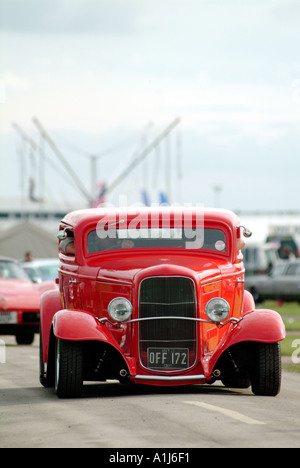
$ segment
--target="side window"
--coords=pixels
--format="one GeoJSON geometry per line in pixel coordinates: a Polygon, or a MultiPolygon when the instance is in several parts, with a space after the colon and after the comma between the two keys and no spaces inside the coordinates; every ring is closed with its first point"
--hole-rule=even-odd
{"type": "Polygon", "coordinates": [[[296,264],[292,264],[288,267],[286,275],[290,276],[294,276],[298,273],[298,269],[300,267],[296,264]]]}
{"type": "Polygon", "coordinates": [[[280,276],[284,274],[285,266],[286,265],[276,265],[273,269],[271,273],[272,278],[273,277],[277,277],[280,276]]]}

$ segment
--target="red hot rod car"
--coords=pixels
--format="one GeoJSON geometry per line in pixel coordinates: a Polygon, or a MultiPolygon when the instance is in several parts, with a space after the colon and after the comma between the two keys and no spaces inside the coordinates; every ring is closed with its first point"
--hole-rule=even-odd
{"type": "Polygon", "coordinates": [[[0,335],[15,335],[18,344],[30,345],[34,340],[35,333],[39,333],[40,315],[40,299],[44,291],[58,289],[54,281],[49,281],[39,284],[33,284],[27,275],[16,261],[12,259],[4,257],[0,257],[0,335]]]}
{"type": "Polygon", "coordinates": [[[251,293],[244,291],[243,238],[251,234],[242,226],[234,213],[227,211],[183,208],[183,209],[163,208],[157,209],[91,209],[72,212],[61,221],[59,233],[59,291],[49,291],[42,296],[41,307],[40,382],[46,387],[53,387],[60,398],[81,396],[84,381],[104,381],[110,379],[141,384],[167,386],[212,383],[219,379],[226,386],[233,388],[246,388],[251,386],[254,394],[274,396],[280,391],[281,375],[280,341],[285,338],[285,328],[280,316],[274,310],[256,309],[251,293]]]}

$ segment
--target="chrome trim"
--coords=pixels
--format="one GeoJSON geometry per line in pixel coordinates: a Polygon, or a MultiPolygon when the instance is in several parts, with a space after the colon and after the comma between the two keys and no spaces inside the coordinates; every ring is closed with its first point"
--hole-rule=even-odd
{"type": "Polygon", "coordinates": [[[65,240],[67,237],[67,231],[69,228],[67,227],[65,228],[64,229],[59,231],[57,234],[57,239],[61,241],[61,240],[65,240]]]}
{"type": "Polygon", "coordinates": [[[150,317],[135,319],[130,320],[122,322],[112,322],[109,318],[105,317],[101,318],[95,317],[96,320],[103,325],[107,322],[116,327],[119,328],[121,324],[126,324],[143,321],[150,320],[167,320],[172,319],[183,320],[187,320],[200,322],[209,323],[213,325],[215,325],[219,328],[223,327],[224,326],[230,322],[234,324],[236,324],[240,322],[243,318],[244,317],[236,318],[234,317],[230,318],[224,322],[216,322],[209,320],[196,318],[186,317],[170,316],[166,316],[164,317],[150,317]]]}
{"type": "MultiPolygon", "coordinates": [[[[221,297],[217,296],[218,297],[214,297],[207,302],[205,306],[205,312],[207,317],[209,317],[207,311],[207,309],[209,305],[212,301],[219,300],[226,304],[228,307],[228,313],[226,317],[227,319],[231,312],[230,307],[228,301],[221,297]]],[[[221,323],[223,322],[213,321],[212,319],[213,323],[221,323]]]]}
{"type": "MultiPolygon", "coordinates": [[[[189,317],[171,316],[163,316],[161,317],[149,317],[134,319],[130,320],[130,322],[136,322],[151,320],[164,320],[171,319],[186,320],[202,322],[211,323],[215,323],[208,320],[195,318],[189,317]]],[[[128,323],[130,323],[129,322],[125,322],[128,323]]]]}
{"type": "MultiPolygon", "coordinates": [[[[193,288],[195,315],[199,314],[198,313],[198,303],[197,290],[195,282],[193,278],[187,276],[173,275],[166,276],[149,276],[142,279],[139,285],[138,294],[138,317],[140,317],[140,305],[143,303],[140,300],[141,289],[144,282],[150,279],[172,278],[176,278],[185,279],[191,281],[193,288]]],[[[163,316],[161,317],[146,317],[142,318],[134,319],[130,322],[138,322],[148,320],[165,320],[174,319],[185,320],[202,321],[202,319],[193,318],[189,317],[167,316],[163,316]]],[[[191,370],[196,364],[198,360],[198,351],[199,353],[198,344],[199,339],[197,326],[195,332],[195,360],[193,364],[187,368],[177,371],[178,372],[185,372],[191,370]]],[[[140,327],[138,327],[138,350],[139,362],[142,368],[148,371],[153,371],[153,369],[145,366],[142,361],[140,353],[140,327]]],[[[159,370],[155,371],[166,375],[175,371],[171,369],[166,370],[159,370]]]]}
{"type": "Polygon", "coordinates": [[[243,233],[244,237],[249,238],[252,236],[252,231],[244,226],[240,225],[236,228],[240,229],[243,228],[243,233]]]}
{"type": "Polygon", "coordinates": [[[73,227],[71,226],[67,226],[62,229],[59,230],[57,234],[57,239],[61,241],[66,239],[68,236],[67,231],[69,231],[73,232],[73,227]]]}
{"type": "Polygon", "coordinates": [[[177,376],[157,375],[137,375],[133,377],[137,380],[168,381],[178,381],[199,380],[206,380],[206,379],[205,375],[200,374],[202,375],[197,375],[187,376],[189,375],[181,376],[177,376]]]}

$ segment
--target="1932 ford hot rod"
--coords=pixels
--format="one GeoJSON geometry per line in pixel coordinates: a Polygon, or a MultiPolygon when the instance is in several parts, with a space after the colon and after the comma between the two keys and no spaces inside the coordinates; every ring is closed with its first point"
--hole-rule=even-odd
{"type": "Polygon", "coordinates": [[[61,221],[59,233],[59,291],[46,291],[41,300],[40,382],[46,387],[55,387],[56,394],[61,398],[81,396],[84,381],[105,381],[109,379],[141,384],[167,386],[212,383],[220,379],[225,386],[233,388],[252,388],[253,394],[275,396],[280,391],[281,375],[280,341],[285,338],[285,328],[280,316],[274,311],[262,309],[256,310],[252,296],[244,288],[244,269],[241,249],[244,243],[242,236],[249,236],[249,231],[242,227],[236,215],[230,211],[183,208],[163,208],[110,209],[103,208],[76,211],[69,214],[61,221]]]}

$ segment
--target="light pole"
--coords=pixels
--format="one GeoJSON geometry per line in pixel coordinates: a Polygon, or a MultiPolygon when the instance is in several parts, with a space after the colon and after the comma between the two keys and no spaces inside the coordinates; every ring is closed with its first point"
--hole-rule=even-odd
{"type": "Polygon", "coordinates": [[[215,195],[215,199],[214,204],[216,208],[220,208],[221,204],[220,199],[221,190],[222,192],[223,188],[221,185],[217,185],[213,187],[213,190],[215,195]]]}

